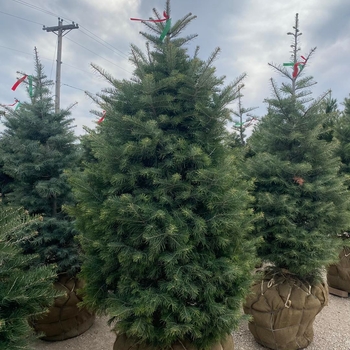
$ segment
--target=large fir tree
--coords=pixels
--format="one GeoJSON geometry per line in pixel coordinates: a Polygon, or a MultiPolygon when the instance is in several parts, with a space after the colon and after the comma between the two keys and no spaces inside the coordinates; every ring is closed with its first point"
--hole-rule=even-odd
{"type": "MultiPolygon", "coordinates": [[[[218,48],[205,63],[198,56],[198,47],[191,57],[184,45],[196,36],[192,35],[183,38],[178,36],[195,17],[189,14],[173,24],[163,41],[160,36],[166,26],[164,22],[155,23],[143,22],[153,33],[141,33],[148,41],[146,54],[133,45],[131,59],[135,67],[133,79],[120,81],[94,66],[112,85],[99,95],[98,103],[106,112],[105,119],[86,137],[87,156],[83,173],[72,178],[77,204],[72,210],[82,236],[81,240],[86,257],[82,269],[82,276],[88,281],[84,303],[88,306],[109,314],[117,332],[155,346],[168,347],[177,340],[187,340],[202,348],[226,337],[237,325],[240,318],[242,300],[249,289],[254,258],[254,242],[246,240],[246,234],[251,228],[252,214],[248,208],[250,200],[247,190],[250,184],[243,180],[236,167],[238,160],[229,156],[223,141],[226,137],[225,124],[231,116],[227,105],[237,97],[241,78],[232,84],[224,86],[224,77],[216,77],[213,62],[219,52],[218,48]]],[[[170,14],[169,1],[166,2],[166,13],[170,14]]],[[[155,19],[163,17],[154,9],[155,19]]]]}
{"type": "Polygon", "coordinates": [[[56,273],[52,267],[44,266],[36,266],[36,257],[32,255],[24,255],[20,248],[21,243],[31,238],[34,233],[30,231],[30,227],[39,217],[29,217],[27,213],[22,209],[15,209],[4,206],[0,201],[0,349],[13,350],[28,349],[29,339],[33,336],[33,332],[28,322],[28,318],[35,316],[45,311],[44,308],[50,305],[55,294],[52,286],[56,273]]]}
{"type": "Polygon", "coordinates": [[[256,233],[263,236],[263,242],[259,249],[260,256],[280,269],[287,269],[293,274],[312,283],[318,277],[321,268],[337,258],[339,251],[338,240],[333,239],[349,225],[349,194],[344,183],[344,178],[339,175],[340,160],[334,154],[335,144],[325,136],[324,126],[329,115],[321,111],[320,104],[322,98],[315,100],[311,99],[309,89],[314,83],[311,77],[302,76],[309,64],[310,58],[315,49],[311,50],[308,56],[299,58],[299,40],[298,15],[296,21],[292,35],[292,60],[284,66],[272,64],[270,65],[288,80],[279,87],[272,79],[273,96],[267,100],[268,112],[259,125],[248,142],[251,151],[254,155],[248,162],[251,176],[256,177],[256,211],[263,213],[262,219],[257,223],[256,233]]]}
{"type": "Polygon", "coordinates": [[[72,204],[72,197],[65,170],[75,168],[77,160],[77,154],[74,134],[72,128],[72,121],[69,117],[69,112],[64,110],[55,113],[50,88],[52,82],[47,79],[35,48],[35,73],[31,78],[31,85],[27,84],[29,102],[22,102],[19,108],[15,110],[8,110],[4,119],[5,129],[2,133],[0,140],[0,155],[2,166],[2,172],[10,178],[5,199],[9,203],[26,208],[30,214],[43,214],[43,219],[38,228],[39,235],[27,242],[24,250],[28,253],[38,252],[42,263],[46,264],[53,263],[57,264],[57,272],[75,275],[78,271],[80,265],[77,244],[74,240],[75,232],[72,222],[62,210],[63,204],[72,204]]]}

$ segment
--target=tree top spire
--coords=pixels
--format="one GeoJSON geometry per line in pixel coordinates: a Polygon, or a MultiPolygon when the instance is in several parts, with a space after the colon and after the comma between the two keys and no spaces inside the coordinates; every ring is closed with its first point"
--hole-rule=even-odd
{"type": "MultiPolygon", "coordinates": [[[[308,62],[311,56],[317,48],[315,47],[310,50],[308,54],[302,55],[298,54],[301,49],[300,46],[299,38],[302,34],[299,27],[299,16],[296,12],[295,19],[295,23],[293,27],[293,31],[286,33],[292,37],[292,42],[290,46],[292,48],[291,53],[291,57],[290,62],[285,62],[281,65],[282,64],[267,63],[272,67],[280,73],[291,81],[291,85],[283,84],[287,92],[296,98],[296,91],[302,87],[298,85],[297,79],[304,69],[308,62]],[[289,69],[292,68],[292,71],[289,69]]],[[[305,88],[315,84],[316,83],[308,81],[305,86],[303,81],[302,84],[305,88]]]]}
{"type": "Polygon", "coordinates": [[[302,35],[302,34],[299,29],[299,18],[298,13],[296,13],[295,20],[295,25],[293,26],[294,32],[288,32],[287,35],[291,35],[292,37],[292,42],[291,47],[292,49],[291,54],[292,52],[291,58],[293,63],[296,64],[298,61],[298,57],[297,53],[301,50],[299,46],[299,44],[298,37],[302,35]]]}
{"type": "MultiPolygon", "coordinates": [[[[177,37],[178,35],[188,24],[190,22],[197,17],[189,13],[182,18],[178,20],[174,23],[172,22],[171,13],[170,0],[166,0],[165,8],[163,12],[159,12],[156,8],[153,8],[154,18],[145,19],[133,18],[129,19],[136,21],[140,21],[154,34],[147,33],[140,30],[140,34],[148,40],[156,45],[162,43],[165,38],[172,39],[177,37]]],[[[190,35],[180,41],[182,45],[186,42],[192,39],[198,35],[190,35]]]]}

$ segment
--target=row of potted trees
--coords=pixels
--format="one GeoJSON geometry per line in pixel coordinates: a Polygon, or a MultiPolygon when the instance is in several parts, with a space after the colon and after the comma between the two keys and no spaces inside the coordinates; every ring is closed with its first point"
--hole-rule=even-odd
{"type": "MultiPolygon", "coordinates": [[[[81,334],[93,324],[95,315],[84,308],[77,307],[82,298],[78,291],[83,285],[77,276],[81,266],[81,249],[76,237],[77,233],[72,220],[63,210],[63,206],[74,202],[65,170],[78,168],[80,156],[73,130],[72,121],[69,117],[69,111],[62,110],[55,114],[50,88],[52,84],[46,77],[36,49],[35,50],[35,74],[31,75],[30,83],[25,80],[21,83],[26,86],[29,102],[23,102],[15,109],[7,108],[3,123],[5,127],[0,139],[0,156],[1,170],[0,181],[3,204],[7,208],[25,208],[31,218],[40,215],[41,220],[37,220],[29,227],[34,233],[19,241],[17,247],[26,258],[30,256],[32,268],[36,267],[39,273],[45,267],[52,267],[55,277],[51,282],[52,291],[56,291],[57,296],[51,299],[51,305],[47,306],[43,299],[42,307],[46,306],[46,312],[39,317],[40,309],[34,314],[30,313],[26,315],[33,329],[46,340],[63,340],[81,334]]],[[[9,335],[15,346],[17,339],[9,335]]],[[[16,293],[15,287],[10,293],[16,293]]]]}
{"type": "MultiPolygon", "coordinates": [[[[326,137],[329,116],[322,103],[326,95],[316,100],[310,99],[308,88],[314,84],[311,78],[303,75],[315,50],[298,59],[300,31],[297,14],[294,26],[291,61],[284,66],[270,65],[289,80],[280,87],[272,80],[273,97],[267,100],[269,112],[260,123],[244,149],[236,148],[230,151],[224,124],[230,116],[229,104],[241,95],[242,77],[232,84],[222,88],[223,80],[215,77],[212,65],[216,53],[205,62],[198,59],[197,50],[193,58],[182,46],[192,37],[178,40],[177,35],[193,17],[189,15],[173,26],[163,42],[158,35],[164,30],[162,22],[147,25],[154,34],[140,32],[149,42],[146,56],[139,48],[132,46],[132,60],[136,68],[132,81],[116,81],[98,67],[93,67],[112,84],[112,88],[100,94],[97,101],[106,114],[105,120],[94,130],[88,130],[85,149],[89,158],[82,173],[74,175],[71,180],[78,204],[70,210],[82,235],[82,246],[88,258],[82,269],[82,277],[89,280],[83,305],[110,314],[117,337],[114,349],[137,347],[154,348],[176,346],[202,348],[233,346],[227,339],[239,321],[242,300],[245,313],[252,316],[249,327],[257,342],[272,349],[296,349],[308,347],[313,338],[313,320],[327,303],[328,291],[323,274],[325,267],[336,261],[343,242],[337,237],[349,227],[349,195],[345,178],[339,171],[341,163],[337,155],[338,141],[326,137]],[[255,248],[260,259],[268,264],[252,287],[255,248]],[[102,273],[90,279],[97,265],[102,273]],[[249,194],[256,198],[252,203],[249,194]]],[[[155,18],[162,17],[154,10],[155,18]]],[[[166,13],[171,13],[167,2],[166,13]]]]}
{"type": "MultiPolygon", "coordinates": [[[[327,303],[328,293],[322,269],[336,261],[344,241],[338,238],[349,226],[350,199],[345,179],[347,155],[340,143],[347,144],[347,128],[339,125],[330,140],[324,137],[328,118],[320,99],[311,101],[308,90],[313,84],[312,78],[303,76],[314,50],[300,61],[298,57],[300,32],[297,15],[294,27],[292,60],[284,66],[270,65],[288,80],[279,87],[272,79],[273,96],[267,100],[268,111],[244,147],[232,147],[226,127],[231,117],[230,104],[240,96],[244,75],[231,84],[224,86],[224,78],[216,76],[213,64],[219,49],[205,61],[198,58],[198,49],[192,57],[184,45],[195,36],[180,38],[179,33],[196,17],[189,14],[169,27],[155,9],[156,22],[145,22],[151,33],[140,33],[149,41],[146,54],[133,45],[131,58],[136,70],[131,80],[116,80],[94,65],[112,86],[93,98],[105,112],[104,120],[83,136],[79,148],[75,143],[68,111],[54,113],[46,78],[36,52],[36,74],[33,78],[34,89],[28,87],[29,102],[5,116],[5,130],[1,138],[2,192],[7,205],[25,207],[31,215],[41,214],[43,219],[36,223],[35,234],[17,243],[24,256],[35,254],[35,264],[44,268],[55,265],[55,285],[60,294],[46,316],[30,318],[30,324],[48,340],[60,340],[81,334],[92,325],[95,313],[108,314],[117,336],[114,349],[179,347],[205,349],[219,346],[233,350],[232,332],[242,319],[242,306],[250,317],[249,328],[259,343],[272,349],[298,349],[307,347],[313,339],[313,319],[327,303]],[[266,264],[260,274],[253,273],[258,258],[266,264]]],[[[166,1],[166,14],[170,19],[170,2],[166,1]]]]}

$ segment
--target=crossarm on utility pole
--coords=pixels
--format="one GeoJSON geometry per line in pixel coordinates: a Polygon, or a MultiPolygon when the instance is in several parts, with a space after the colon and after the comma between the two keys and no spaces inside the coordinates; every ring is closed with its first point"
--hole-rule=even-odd
{"type": "Polygon", "coordinates": [[[57,55],[56,66],[56,70],[55,93],[55,113],[59,113],[60,107],[60,96],[61,76],[61,67],[62,61],[61,63],[62,51],[62,40],[64,31],[68,30],[77,29],[79,28],[78,24],[73,23],[67,25],[63,25],[63,20],[59,18],[58,19],[58,26],[49,27],[43,26],[43,30],[57,34],[58,40],[57,55]]]}

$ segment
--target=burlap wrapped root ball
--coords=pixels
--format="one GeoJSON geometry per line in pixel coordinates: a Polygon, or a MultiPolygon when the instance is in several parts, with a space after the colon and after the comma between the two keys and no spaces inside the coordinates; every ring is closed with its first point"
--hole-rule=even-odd
{"type": "MultiPolygon", "coordinates": [[[[138,343],[135,339],[129,338],[124,334],[118,334],[112,350],[158,350],[155,348],[142,343],[138,343]]],[[[234,346],[233,339],[232,335],[228,335],[224,340],[212,346],[210,350],[234,350],[234,346]]],[[[178,341],[171,346],[170,350],[199,350],[194,345],[187,341],[178,341]]]]}
{"type": "Polygon", "coordinates": [[[350,247],[344,247],[339,255],[339,262],[335,264],[330,265],[327,270],[327,281],[329,286],[346,292],[350,293],[350,247]]]}
{"type": "Polygon", "coordinates": [[[76,291],[83,287],[83,282],[76,277],[69,277],[66,275],[62,275],[53,287],[66,295],[55,298],[53,306],[50,307],[48,313],[35,320],[31,321],[32,325],[36,332],[44,334],[41,339],[49,341],[59,341],[75,337],[87,331],[92,325],[96,316],[85,308],[80,308],[77,304],[82,301],[81,296],[76,291]]]}
{"type": "Polygon", "coordinates": [[[275,278],[265,279],[253,285],[252,292],[248,297],[244,305],[244,312],[252,316],[252,318],[249,323],[249,328],[256,341],[262,345],[271,349],[282,350],[290,350],[306,348],[312,341],[314,336],[313,325],[316,316],[328,302],[328,286],[324,283],[320,283],[312,286],[302,282],[290,275],[275,278]]]}

